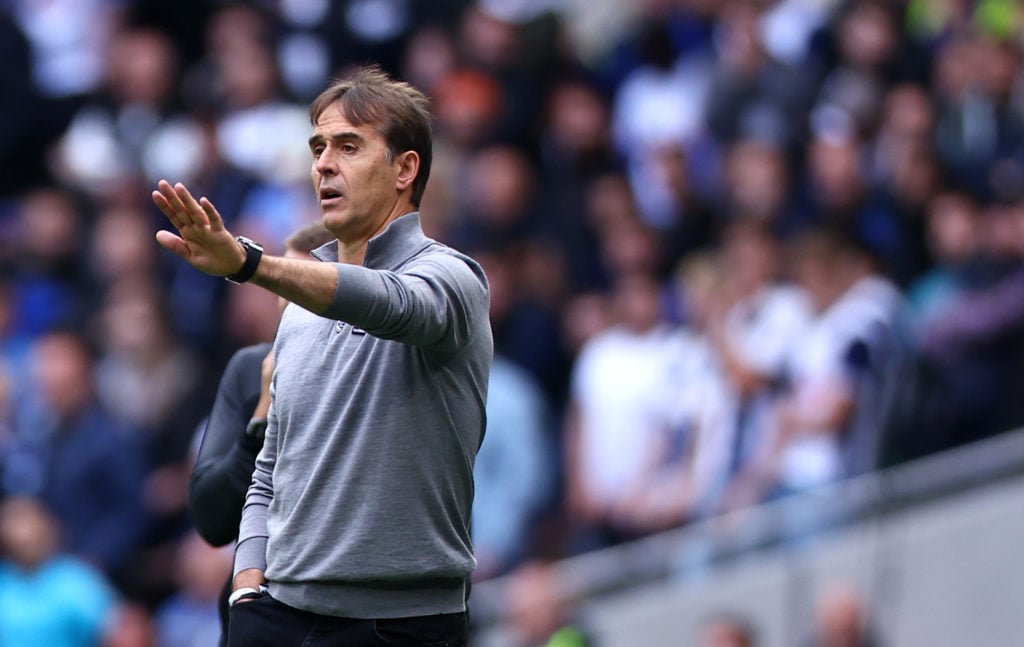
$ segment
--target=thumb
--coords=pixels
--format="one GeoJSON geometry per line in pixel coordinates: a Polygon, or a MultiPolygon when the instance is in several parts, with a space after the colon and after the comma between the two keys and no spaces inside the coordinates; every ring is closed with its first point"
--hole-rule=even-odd
{"type": "Polygon", "coordinates": [[[189,257],[189,249],[187,244],[183,239],[169,231],[165,230],[161,230],[156,233],[156,239],[159,244],[166,249],[186,259],[189,257]]]}

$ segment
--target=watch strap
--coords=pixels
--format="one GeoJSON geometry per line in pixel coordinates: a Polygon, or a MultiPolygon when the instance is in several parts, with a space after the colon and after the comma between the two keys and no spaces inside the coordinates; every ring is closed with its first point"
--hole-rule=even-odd
{"type": "Polygon", "coordinates": [[[259,589],[251,587],[242,587],[232,592],[228,599],[228,605],[232,606],[241,599],[254,599],[262,596],[262,592],[259,589]]]}
{"type": "Polygon", "coordinates": [[[256,272],[263,253],[263,247],[257,243],[243,236],[237,236],[236,240],[241,243],[246,252],[246,257],[242,267],[237,273],[225,276],[225,280],[238,284],[244,283],[251,279],[256,272]]]}

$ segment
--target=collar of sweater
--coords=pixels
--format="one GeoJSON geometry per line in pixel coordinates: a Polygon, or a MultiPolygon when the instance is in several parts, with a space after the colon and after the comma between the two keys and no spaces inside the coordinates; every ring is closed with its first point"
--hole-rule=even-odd
{"type": "MultiPolygon", "coordinates": [[[[380,233],[369,240],[363,266],[372,269],[395,269],[432,241],[423,233],[419,212],[411,212],[394,220],[380,233]]],[[[310,252],[315,258],[326,262],[338,262],[338,241],[334,240],[310,252]]]]}

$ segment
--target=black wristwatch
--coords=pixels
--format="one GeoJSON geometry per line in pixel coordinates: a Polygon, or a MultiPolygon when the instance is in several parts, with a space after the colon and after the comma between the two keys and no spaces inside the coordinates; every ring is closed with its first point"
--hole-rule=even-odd
{"type": "Polygon", "coordinates": [[[233,283],[240,284],[250,280],[255,273],[260,262],[264,249],[261,245],[244,236],[237,236],[236,238],[246,250],[246,258],[242,267],[237,273],[225,276],[225,279],[233,283]]]}
{"type": "Polygon", "coordinates": [[[249,420],[245,430],[245,436],[250,439],[256,440],[260,442],[264,440],[265,434],[268,424],[267,419],[254,417],[249,420]]]}

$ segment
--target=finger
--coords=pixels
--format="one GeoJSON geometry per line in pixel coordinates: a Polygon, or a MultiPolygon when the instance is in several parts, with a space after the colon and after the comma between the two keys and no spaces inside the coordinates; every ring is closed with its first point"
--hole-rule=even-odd
{"type": "Polygon", "coordinates": [[[168,217],[174,227],[180,231],[185,225],[184,221],[179,217],[164,195],[159,191],[154,190],[152,193],[152,198],[157,207],[168,217]]]}
{"type": "Polygon", "coordinates": [[[180,220],[185,223],[191,223],[187,215],[187,209],[169,182],[162,180],[158,184],[158,191],[166,200],[169,206],[180,220]]]}
{"type": "Polygon", "coordinates": [[[156,241],[163,247],[187,260],[190,255],[190,251],[188,245],[183,239],[169,231],[165,230],[161,230],[156,233],[156,241]]]}
{"type": "Polygon", "coordinates": [[[203,226],[207,225],[208,221],[205,213],[185,186],[185,185],[179,182],[174,186],[174,190],[177,196],[185,208],[185,214],[192,223],[203,226]]]}
{"type": "Polygon", "coordinates": [[[223,220],[214,205],[205,196],[199,199],[199,205],[205,213],[212,230],[216,231],[225,229],[223,220]]]}

